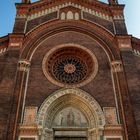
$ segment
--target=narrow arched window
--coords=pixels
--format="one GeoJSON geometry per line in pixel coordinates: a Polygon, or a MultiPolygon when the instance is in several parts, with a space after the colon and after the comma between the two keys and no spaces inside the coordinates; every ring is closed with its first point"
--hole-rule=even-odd
{"type": "Polygon", "coordinates": [[[79,13],[76,12],[75,15],[75,20],[79,20],[79,13]]]}
{"type": "Polygon", "coordinates": [[[68,11],[67,14],[67,19],[74,19],[74,15],[73,15],[72,11],[68,11]]]}
{"type": "Polygon", "coordinates": [[[66,19],[66,15],[63,11],[61,14],[61,20],[65,20],[66,19]]]}

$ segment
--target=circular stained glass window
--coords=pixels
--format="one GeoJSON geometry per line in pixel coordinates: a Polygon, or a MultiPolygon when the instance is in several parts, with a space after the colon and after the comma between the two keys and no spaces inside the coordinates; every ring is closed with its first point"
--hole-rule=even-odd
{"type": "Polygon", "coordinates": [[[70,46],[67,46],[63,47],[59,47],[52,50],[48,53],[46,55],[43,61],[43,69],[44,73],[48,80],[57,85],[62,87],[66,86],[66,87],[70,86],[74,87],[78,87],[83,85],[90,81],[90,79],[94,77],[97,71],[97,61],[94,55],[86,51],[88,50],[81,49],[81,47],[70,46]]]}
{"type": "Polygon", "coordinates": [[[88,69],[85,62],[74,56],[69,56],[61,58],[55,62],[53,68],[52,66],[53,70],[53,74],[56,80],[57,78],[60,82],[68,84],[71,84],[80,82],[80,81],[85,79],[87,74],[88,69]]]}

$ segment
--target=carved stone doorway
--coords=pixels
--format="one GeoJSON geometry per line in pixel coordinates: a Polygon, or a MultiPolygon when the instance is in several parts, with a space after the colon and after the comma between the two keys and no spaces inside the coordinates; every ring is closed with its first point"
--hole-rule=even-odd
{"type": "MultiPolygon", "coordinates": [[[[105,139],[118,139],[122,140],[123,139],[122,134],[122,126],[115,121],[112,123],[111,119],[105,127],[105,115],[102,110],[102,109],[95,99],[87,93],[79,89],[67,88],[66,89],[62,89],[54,93],[47,98],[46,99],[42,104],[38,112],[37,113],[37,108],[32,107],[28,107],[25,112],[25,117],[23,125],[20,126],[20,131],[19,140],[26,139],[32,139],[32,138],[36,140],[99,140],[104,138],[105,139]],[[33,122],[37,121],[37,124],[30,121],[31,119],[31,114],[33,114],[34,118],[33,122]],[[38,114],[36,119],[34,114],[38,114]]],[[[109,114],[112,114],[112,109],[115,109],[113,108],[112,107],[110,111],[108,107],[103,109],[107,110],[108,109],[109,114]]]]}
{"type": "Polygon", "coordinates": [[[41,140],[94,140],[92,139],[97,140],[101,137],[99,131],[102,131],[105,123],[105,119],[101,108],[97,101],[87,93],[79,89],[75,89],[71,88],[70,89],[66,88],[67,89],[62,89],[56,92],[46,99],[40,108],[39,113],[38,111],[38,116],[37,121],[38,119],[38,124],[42,130],[40,134],[41,138],[41,140]]]}

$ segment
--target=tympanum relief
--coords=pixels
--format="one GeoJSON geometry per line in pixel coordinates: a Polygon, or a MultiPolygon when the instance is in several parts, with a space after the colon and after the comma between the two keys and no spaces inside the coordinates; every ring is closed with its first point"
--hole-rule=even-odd
{"type": "Polygon", "coordinates": [[[85,117],[82,112],[75,108],[71,107],[68,107],[64,109],[59,112],[58,113],[54,119],[53,123],[53,127],[87,127],[88,125],[87,121],[85,117]]]}

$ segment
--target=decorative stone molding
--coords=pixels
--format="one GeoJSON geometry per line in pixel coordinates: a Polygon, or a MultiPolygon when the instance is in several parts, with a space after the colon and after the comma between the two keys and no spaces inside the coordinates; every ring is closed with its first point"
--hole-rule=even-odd
{"type": "MultiPolygon", "coordinates": [[[[41,138],[44,138],[49,140],[53,140],[53,138],[61,133],[62,135],[63,131],[65,131],[63,135],[61,136],[69,134],[73,136],[74,136],[76,131],[77,133],[76,134],[77,136],[81,136],[81,132],[84,136],[88,136],[88,140],[94,139],[98,140],[103,133],[101,132],[104,130],[105,120],[104,114],[100,106],[94,98],[87,93],[79,89],[71,88],[66,88],[57,91],[52,94],[44,101],[39,110],[37,119],[38,121],[38,126],[42,127],[41,138]],[[69,126],[69,125],[64,127],[59,125],[52,125],[53,123],[56,124],[55,118],[60,117],[57,121],[61,122],[60,121],[61,116],[60,115],[62,111],[66,113],[67,114],[69,110],[66,109],[68,108],[72,108],[77,123],[76,115],[77,113],[75,112],[77,109],[78,112],[81,111],[83,115],[86,119],[88,123],[88,126],[86,127],[69,126]],[[48,125],[52,124],[51,125],[51,126],[48,125]],[[78,132],[79,135],[77,135],[78,132]]],[[[62,115],[65,121],[66,118],[62,115]]]]}
{"type": "MultiPolygon", "coordinates": [[[[47,53],[44,58],[42,63],[42,67],[44,74],[48,80],[54,84],[59,86],[62,87],[74,87],[72,88],[79,87],[85,85],[91,81],[93,79],[94,79],[98,71],[98,62],[96,57],[90,50],[83,46],[77,44],[71,43],[66,43],[68,44],[64,44],[56,46],[47,52],[47,53]],[[64,53],[59,53],[60,55],[57,55],[57,57],[58,61],[62,59],[58,59],[58,57],[60,57],[64,56],[65,53],[69,52],[74,59],[76,55],[77,56],[78,56],[79,65],[81,63],[86,64],[86,66],[83,66],[81,65],[83,68],[80,75],[78,76],[82,76],[82,74],[86,68],[85,77],[84,75],[80,78],[83,80],[80,80],[76,82],[70,83],[70,79],[69,82],[63,82],[63,79],[58,79],[56,78],[60,76],[55,77],[53,77],[57,75],[54,74],[54,67],[53,66],[57,66],[57,63],[55,63],[56,58],[54,57],[52,59],[52,56],[55,56],[60,52],[61,49],[65,49],[64,53]],[[48,67],[51,63],[52,66],[51,67],[51,69],[48,69],[48,67]],[[55,61],[50,61],[50,60],[54,60],[55,61]],[[83,77],[85,78],[83,79],[82,79],[83,77]],[[77,52],[76,54],[74,53],[77,52]],[[88,63],[87,61],[88,59],[88,63]],[[54,76],[52,76],[53,74],[54,76]]],[[[65,61],[65,56],[63,60],[65,61]]],[[[68,67],[71,68],[75,68],[73,67],[68,67]]],[[[75,61],[77,62],[76,58],[75,61]]],[[[75,75],[73,76],[77,77],[75,75]]],[[[72,78],[73,79],[75,80],[76,79],[72,78]]],[[[55,70],[57,69],[56,67],[55,70]]],[[[57,72],[56,70],[55,72],[57,72]]],[[[77,72],[76,70],[75,72],[77,72]]],[[[72,73],[74,74],[76,73],[72,73]]],[[[80,71],[79,72],[80,74],[80,71]]],[[[71,77],[70,78],[71,80],[71,77]]]]}
{"type": "Polygon", "coordinates": [[[116,136],[121,137],[123,132],[123,130],[122,125],[106,125],[104,131],[104,136],[108,137],[106,136],[112,136],[112,137],[116,136]]]}
{"type": "MultiPolygon", "coordinates": [[[[73,96],[77,99],[78,97],[82,102],[86,102],[83,104],[87,104],[87,106],[89,106],[94,113],[98,127],[98,128],[102,127],[101,128],[105,125],[105,119],[104,114],[100,106],[94,98],[84,91],[80,90],[81,89],[69,88],[65,88],[67,89],[62,89],[57,91],[49,96],[43,103],[40,108],[38,112],[38,118],[37,116],[38,124],[43,127],[45,123],[44,121],[45,121],[46,114],[50,108],[52,104],[54,104],[55,100],[56,102],[58,98],[60,98],[65,97],[69,95],[73,96]]],[[[91,115],[89,111],[88,113],[90,114],[89,116],[91,115]]],[[[91,119],[91,124],[94,120],[92,121],[91,119]]],[[[52,117],[49,115],[48,113],[49,117],[52,117]]],[[[89,108],[85,109],[88,110],[88,109],[89,108]]]]}
{"type": "Polygon", "coordinates": [[[112,18],[115,20],[117,20],[124,19],[124,16],[122,15],[117,15],[116,17],[116,15],[112,18]]]}
{"type": "MultiPolygon", "coordinates": [[[[96,11],[98,10],[88,8],[84,6],[71,2],[67,2],[62,4],[61,4],[57,6],[51,7],[47,9],[45,9],[41,11],[40,11],[37,13],[32,14],[27,17],[28,20],[31,20],[45,15],[58,11],[63,8],[71,6],[79,9],[84,12],[86,12],[92,15],[102,18],[106,20],[112,21],[113,17],[106,14],[106,15],[103,13],[96,11]]],[[[26,15],[22,15],[24,14],[20,15],[17,15],[17,18],[26,18],[26,15]]],[[[124,18],[123,17],[118,15],[117,17],[114,18],[120,19],[124,18]]]]}
{"type": "Polygon", "coordinates": [[[38,129],[37,125],[31,126],[25,125],[21,125],[19,126],[20,134],[20,135],[25,136],[38,135],[38,129]]]}
{"type": "Polygon", "coordinates": [[[122,43],[121,45],[120,43],[120,49],[123,50],[131,50],[132,49],[130,44],[126,43],[122,43]]]}
{"type": "Polygon", "coordinates": [[[6,52],[7,50],[7,48],[0,48],[0,55],[6,52]]]}
{"type": "Polygon", "coordinates": [[[87,130],[89,131],[88,134],[89,140],[96,140],[97,136],[97,134],[96,130],[87,130]]]}
{"type": "Polygon", "coordinates": [[[122,72],[123,70],[122,62],[118,60],[119,61],[115,61],[111,62],[111,68],[112,72],[122,72]]]}
{"type": "MultiPolygon", "coordinates": [[[[94,139],[96,140],[102,137],[103,138],[114,138],[112,137],[122,138],[122,125],[119,125],[114,123],[105,125],[105,117],[103,112],[100,106],[94,98],[84,91],[80,90],[81,89],[69,88],[65,88],[67,89],[62,89],[55,92],[48,97],[47,98],[43,103],[40,108],[37,114],[37,123],[30,123],[30,120],[36,118],[37,107],[26,107],[25,112],[24,122],[19,126],[19,140],[22,140],[22,138],[28,138],[43,139],[52,140],[56,136],[60,136],[64,137],[69,135],[73,136],[82,137],[80,136],[87,137],[88,135],[88,140],[94,139]],[[68,100],[65,100],[67,95],[69,100],[78,99],[81,99],[81,103],[78,105],[76,110],[80,109],[80,104],[84,103],[85,105],[86,103],[86,107],[89,106],[91,111],[94,110],[91,114],[87,108],[85,108],[87,111],[87,117],[91,117],[92,114],[96,120],[97,124],[97,125],[91,127],[91,125],[87,127],[62,127],[58,126],[49,128],[48,127],[47,123],[44,121],[46,116],[48,115],[47,121],[51,121],[48,119],[53,117],[50,112],[56,112],[59,114],[53,113],[55,114],[55,118],[57,118],[57,115],[60,115],[59,112],[61,113],[62,109],[61,111],[56,108],[58,102],[59,103],[64,107],[61,108],[65,109],[63,113],[66,112],[67,105],[63,104],[68,102],[68,100]],[[64,98],[64,101],[63,103],[62,98],[64,98]],[[57,109],[55,111],[54,107],[55,108],[57,109]],[[32,115],[32,117],[29,116],[32,115]]],[[[107,109],[111,110],[111,114],[116,115],[114,112],[115,107],[107,107],[103,110],[107,109]]],[[[74,105],[75,101],[74,101],[69,105],[71,105],[74,110],[74,105]]],[[[72,108],[70,107],[68,106],[68,108],[72,108]]]]}
{"type": "Polygon", "coordinates": [[[47,140],[53,140],[54,139],[53,130],[48,130],[44,129],[42,133],[42,136],[40,136],[47,140]]]}
{"type": "Polygon", "coordinates": [[[132,50],[132,51],[136,56],[140,56],[140,51],[135,49],[132,50]]]}
{"type": "Polygon", "coordinates": [[[71,11],[66,12],[68,13],[62,12],[60,15],[60,19],[63,20],[79,20],[80,18],[80,16],[78,12],[74,13],[71,11]]]}
{"type": "Polygon", "coordinates": [[[9,37],[9,44],[8,48],[10,49],[10,48],[14,49],[13,48],[17,49],[18,47],[18,49],[22,47],[22,43],[23,41],[24,35],[18,34],[20,35],[14,34],[10,34],[9,37]]]}
{"type": "Polygon", "coordinates": [[[26,140],[30,139],[34,140],[38,140],[39,132],[41,128],[38,128],[40,127],[33,125],[35,126],[31,126],[21,125],[19,127],[19,136],[18,140],[24,140],[28,139],[26,140]]]}
{"type": "Polygon", "coordinates": [[[20,60],[18,63],[18,70],[21,71],[27,72],[29,69],[30,65],[30,61],[28,60],[20,60]]]}
{"type": "Polygon", "coordinates": [[[132,50],[131,38],[132,37],[128,35],[126,36],[116,36],[118,41],[118,46],[120,49],[121,50],[127,50],[125,51],[130,50],[132,50]]]}
{"type": "Polygon", "coordinates": [[[16,18],[27,18],[27,16],[23,14],[19,15],[16,15],[16,18]]]}
{"type": "Polygon", "coordinates": [[[12,47],[16,47],[20,46],[20,43],[10,43],[11,48],[12,47]]]}

